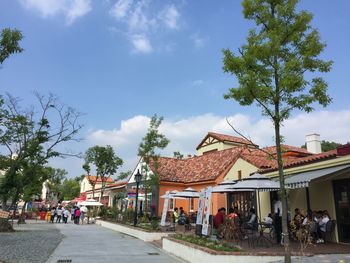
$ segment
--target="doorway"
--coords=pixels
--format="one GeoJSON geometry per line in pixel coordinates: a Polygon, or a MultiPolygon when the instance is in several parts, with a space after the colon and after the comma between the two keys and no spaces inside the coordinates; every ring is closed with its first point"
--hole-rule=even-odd
{"type": "Polygon", "coordinates": [[[339,240],[341,242],[350,243],[350,179],[346,179],[344,180],[339,180],[333,181],[334,195],[336,212],[337,220],[337,224],[339,240]]]}

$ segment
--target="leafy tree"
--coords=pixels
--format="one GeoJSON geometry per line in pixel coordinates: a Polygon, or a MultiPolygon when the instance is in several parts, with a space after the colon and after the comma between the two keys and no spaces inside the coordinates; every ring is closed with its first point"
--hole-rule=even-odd
{"type": "Polygon", "coordinates": [[[75,180],[77,179],[75,178],[72,179],[65,179],[63,182],[63,183],[60,188],[62,201],[63,200],[71,200],[80,195],[80,186],[79,181],[75,180]]]}
{"type": "Polygon", "coordinates": [[[89,174],[91,165],[93,165],[96,170],[96,182],[99,177],[102,184],[101,190],[100,201],[101,201],[105,187],[107,178],[116,173],[117,169],[123,164],[123,160],[116,155],[113,149],[110,145],[105,146],[96,146],[91,147],[86,151],[85,156],[85,161],[84,168],[89,174]]]}
{"type": "Polygon", "coordinates": [[[176,151],[173,153],[173,157],[177,159],[183,159],[184,157],[185,156],[178,151],[176,151]]]}
{"type": "Polygon", "coordinates": [[[23,37],[22,33],[18,30],[14,29],[14,30],[9,29],[11,28],[6,28],[2,30],[2,31],[0,39],[0,64],[3,64],[6,59],[12,54],[16,53],[20,53],[24,50],[20,47],[19,43],[22,39],[23,37]]]}
{"type": "MultiPolygon", "coordinates": [[[[66,156],[65,153],[57,151],[57,146],[72,140],[77,140],[76,136],[82,126],[77,123],[81,115],[73,109],[60,104],[54,95],[42,96],[36,93],[38,105],[34,105],[28,110],[23,110],[18,99],[7,94],[0,107],[0,144],[3,150],[0,156],[0,169],[6,172],[0,190],[0,198],[5,210],[9,210],[9,208],[14,206],[22,196],[25,190],[35,182],[36,170],[44,168],[50,158],[62,156],[66,156]],[[10,202],[9,206],[6,204],[10,202]]],[[[38,180],[42,185],[44,177],[38,180]]]]}
{"type": "Polygon", "coordinates": [[[281,137],[280,128],[283,121],[287,119],[295,108],[307,112],[313,111],[312,104],[315,102],[325,106],[331,102],[331,98],[327,94],[327,83],[316,72],[330,72],[332,62],[323,60],[318,57],[326,46],[321,42],[318,31],[312,28],[311,24],[312,16],[308,11],[296,11],[297,0],[244,0],[242,3],[244,18],[255,21],[256,27],[250,30],[247,39],[247,43],[238,49],[238,53],[234,54],[230,49],[223,50],[224,57],[223,62],[223,70],[236,76],[238,82],[238,86],[230,89],[224,98],[238,101],[240,105],[246,106],[255,103],[262,109],[262,113],[270,118],[274,125],[280,185],[280,192],[283,213],[282,218],[282,223],[285,251],[285,262],[291,262],[287,222],[287,197],[285,191],[282,155],[281,154],[281,137]]]}
{"type": "Polygon", "coordinates": [[[61,201],[63,200],[62,191],[62,187],[63,179],[64,181],[67,174],[67,171],[63,169],[56,169],[51,167],[47,167],[47,173],[49,174],[49,178],[47,180],[46,184],[49,190],[49,194],[48,199],[49,203],[61,201]]]}
{"type": "Polygon", "coordinates": [[[120,173],[117,178],[118,181],[120,181],[128,178],[132,173],[133,172],[129,170],[129,171],[124,172],[120,172],[120,173]]]}
{"type": "Polygon", "coordinates": [[[146,198],[145,199],[145,208],[148,209],[148,205],[147,194],[150,187],[157,188],[159,185],[159,179],[158,175],[157,170],[159,166],[158,160],[160,155],[156,151],[163,149],[168,145],[170,141],[163,134],[159,133],[159,128],[163,120],[163,117],[159,117],[155,114],[150,121],[150,125],[146,134],[142,139],[138,149],[138,156],[140,156],[145,164],[142,168],[142,174],[145,174],[145,179],[147,179],[147,175],[149,174],[148,167],[152,164],[154,168],[153,172],[148,179],[144,181],[145,193],[146,198]]]}

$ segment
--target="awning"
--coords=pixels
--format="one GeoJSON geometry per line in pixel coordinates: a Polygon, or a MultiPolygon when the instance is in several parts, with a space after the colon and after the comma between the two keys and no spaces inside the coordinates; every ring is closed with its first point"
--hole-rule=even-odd
{"type": "Polygon", "coordinates": [[[285,182],[286,186],[293,189],[298,188],[302,188],[309,187],[309,183],[312,181],[315,181],[323,179],[329,179],[334,178],[334,176],[342,175],[343,174],[349,171],[350,171],[350,164],[346,164],[348,165],[343,165],[332,167],[316,170],[304,172],[296,174],[293,174],[286,177],[285,182]]]}

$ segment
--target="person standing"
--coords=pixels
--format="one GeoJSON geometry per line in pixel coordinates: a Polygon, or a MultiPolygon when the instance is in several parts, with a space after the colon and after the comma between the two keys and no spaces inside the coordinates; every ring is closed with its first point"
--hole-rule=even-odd
{"type": "Polygon", "coordinates": [[[81,223],[83,224],[84,223],[84,219],[87,212],[87,210],[86,206],[82,206],[80,210],[81,214],[80,215],[81,223]]]}
{"type": "Polygon", "coordinates": [[[71,210],[71,221],[75,220],[74,219],[75,212],[76,206],[73,206],[71,210]]]}
{"type": "Polygon", "coordinates": [[[76,207],[74,217],[74,222],[75,224],[79,224],[79,221],[81,213],[79,207],[76,207]]]}
{"type": "Polygon", "coordinates": [[[66,225],[67,224],[68,218],[70,214],[69,210],[66,208],[63,212],[63,221],[66,225]]]}
{"type": "Polygon", "coordinates": [[[277,198],[276,198],[273,205],[274,209],[274,221],[276,234],[277,244],[281,244],[282,238],[282,202],[277,198]]]}
{"type": "Polygon", "coordinates": [[[62,208],[63,207],[59,206],[56,211],[57,216],[56,223],[60,223],[61,221],[63,210],[62,212],[62,208]]]}
{"type": "Polygon", "coordinates": [[[51,223],[54,223],[54,219],[56,215],[56,209],[57,208],[53,207],[51,209],[51,223]]]}

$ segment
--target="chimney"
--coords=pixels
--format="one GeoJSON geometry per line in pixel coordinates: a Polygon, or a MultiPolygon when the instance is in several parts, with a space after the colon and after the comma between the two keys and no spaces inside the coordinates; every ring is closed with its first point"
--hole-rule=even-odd
{"type": "Polygon", "coordinates": [[[307,151],[311,152],[312,153],[317,154],[322,152],[321,147],[320,135],[315,133],[314,134],[306,135],[305,141],[306,139],[306,145],[307,151]]]}

